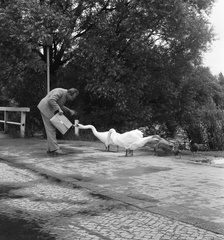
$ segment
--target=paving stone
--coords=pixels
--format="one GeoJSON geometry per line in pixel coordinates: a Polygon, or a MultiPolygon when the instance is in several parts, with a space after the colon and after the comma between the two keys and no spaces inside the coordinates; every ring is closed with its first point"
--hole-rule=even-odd
{"type": "Polygon", "coordinates": [[[6,160],[0,163],[0,182],[5,185],[16,186],[16,188],[10,190],[11,198],[4,197],[0,201],[0,213],[12,215],[22,212],[24,218],[39,220],[42,230],[49,233],[57,240],[86,240],[145,239],[196,240],[205,239],[224,240],[221,229],[224,220],[223,200],[224,196],[223,188],[224,184],[224,169],[206,165],[191,165],[184,159],[178,160],[171,157],[156,157],[145,154],[141,155],[137,153],[131,158],[124,158],[120,152],[107,152],[99,151],[99,145],[93,147],[90,142],[87,148],[79,143],[65,142],[61,144],[64,149],[73,149],[76,153],[61,157],[51,158],[43,153],[43,141],[33,140],[27,144],[21,144],[30,140],[21,140],[19,144],[14,140],[4,146],[4,150],[0,148],[0,157],[6,160]],[[40,173],[52,178],[45,179],[40,173]],[[52,182],[52,179],[58,179],[60,182],[52,182]],[[74,147],[77,143],[81,146],[74,147]]]}

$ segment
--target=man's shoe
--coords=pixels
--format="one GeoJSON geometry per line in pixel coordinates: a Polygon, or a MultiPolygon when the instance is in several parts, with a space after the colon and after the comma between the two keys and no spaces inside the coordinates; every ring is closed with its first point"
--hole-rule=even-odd
{"type": "Polygon", "coordinates": [[[67,153],[63,152],[59,149],[53,152],[54,157],[55,156],[62,155],[67,155],[67,153]]]}
{"type": "Polygon", "coordinates": [[[51,155],[54,154],[55,151],[49,151],[48,149],[47,154],[51,155]]]}

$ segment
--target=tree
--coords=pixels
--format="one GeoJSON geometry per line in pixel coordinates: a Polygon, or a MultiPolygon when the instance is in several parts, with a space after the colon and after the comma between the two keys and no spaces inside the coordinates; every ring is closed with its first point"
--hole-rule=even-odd
{"type": "MultiPolygon", "coordinates": [[[[17,76],[12,89],[19,88],[21,80],[25,85],[31,83],[31,78],[26,74],[34,74],[37,82],[40,75],[39,83],[33,83],[36,89],[42,89],[44,68],[43,63],[46,59],[44,37],[49,34],[54,37],[51,49],[51,87],[74,85],[80,86],[83,92],[84,116],[90,114],[94,121],[99,121],[100,116],[107,116],[105,123],[109,126],[115,124],[120,127],[124,126],[128,128],[148,124],[157,121],[165,124],[173,131],[176,125],[180,123],[183,115],[195,105],[202,103],[209,95],[206,84],[201,92],[205,95],[200,99],[199,89],[194,89],[194,82],[197,77],[197,69],[201,62],[201,53],[206,50],[213,37],[212,31],[206,19],[206,15],[214,1],[170,0],[166,1],[160,0],[123,0],[72,1],[66,0],[58,1],[48,0],[36,1],[32,0],[24,1],[7,1],[8,7],[0,8],[10,21],[3,20],[5,24],[4,28],[13,43],[23,46],[24,50],[18,54],[17,60],[24,59],[25,70],[17,76]],[[195,99],[190,95],[192,90],[195,99]],[[17,38],[11,39],[12,35],[17,38]],[[186,111],[185,105],[189,106],[186,111]]],[[[18,92],[17,101],[21,98],[21,92],[18,92]]],[[[7,64],[12,65],[9,57],[7,64]]]]}
{"type": "Polygon", "coordinates": [[[185,89],[180,100],[183,102],[179,105],[183,107],[181,111],[179,123],[188,133],[188,137],[196,142],[201,143],[205,143],[209,144],[209,147],[216,150],[223,150],[223,127],[224,123],[223,121],[224,115],[223,111],[224,107],[224,96],[223,87],[220,85],[215,76],[213,76],[208,68],[199,67],[192,76],[189,76],[188,80],[185,81],[187,85],[182,89],[185,89]]]}
{"type": "Polygon", "coordinates": [[[221,71],[218,76],[218,80],[219,84],[223,86],[224,84],[224,77],[221,71]]]}
{"type": "Polygon", "coordinates": [[[184,1],[136,1],[129,4],[126,2],[116,1],[113,6],[113,10],[108,14],[101,15],[100,21],[87,33],[84,41],[79,45],[77,61],[84,63],[83,67],[87,73],[84,77],[88,80],[86,88],[91,95],[100,100],[101,103],[103,99],[111,100],[114,112],[119,111],[119,119],[125,121],[131,115],[133,120],[143,124],[154,120],[165,121],[165,119],[170,122],[175,120],[174,112],[179,103],[178,99],[185,80],[201,62],[201,51],[206,49],[208,41],[211,41],[213,35],[201,11],[205,5],[199,7],[198,4],[184,1]]]}

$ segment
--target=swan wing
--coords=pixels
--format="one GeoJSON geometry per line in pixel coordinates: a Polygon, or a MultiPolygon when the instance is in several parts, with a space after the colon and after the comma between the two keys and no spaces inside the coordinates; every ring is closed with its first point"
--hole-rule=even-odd
{"type": "Polygon", "coordinates": [[[138,135],[135,131],[128,131],[130,132],[126,132],[122,134],[119,135],[117,139],[120,145],[126,149],[134,142],[142,138],[142,137],[138,135]]]}
{"type": "Polygon", "coordinates": [[[130,133],[138,135],[138,136],[143,138],[143,132],[138,129],[133,129],[135,130],[131,130],[130,133]]]}
{"type": "Polygon", "coordinates": [[[134,142],[142,138],[143,138],[143,133],[139,130],[137,129],[126,132],[121,134],[115,131],[117,130],[113,129],[110,129],[108,135],[108,137],[107,142],[117,146],[122,147],[126,149],[134,142]]]}

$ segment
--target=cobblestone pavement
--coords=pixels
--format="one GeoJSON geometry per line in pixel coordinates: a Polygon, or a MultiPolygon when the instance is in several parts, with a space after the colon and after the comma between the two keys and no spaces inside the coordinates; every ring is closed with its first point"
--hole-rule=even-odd
{"type": "Polygon", "coordinates": [[[135,152],[133,157],[124,157],[124,151],[114,152],[104,152],[102,144],[93,142],[67,141],[60,141],[61,148],[69,155],[57,157],[49,157],[45,152],[45,141],[36,139],[0,139],[0,189],[7,188],[7,194],[0,197],[0,214],[13,217],[36,221],[40,227],[41,231],[56,240],[96,240],[101,239],[110,240],[143,239],[200,240],[219,240],[224,239],[224,168],[205,164],[191,164],[194,162],[189,160],[189,156],[178,159],[171,156],[154,156],[148,151],[143,150],[135,152]]]}

